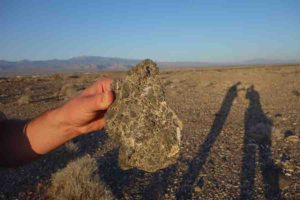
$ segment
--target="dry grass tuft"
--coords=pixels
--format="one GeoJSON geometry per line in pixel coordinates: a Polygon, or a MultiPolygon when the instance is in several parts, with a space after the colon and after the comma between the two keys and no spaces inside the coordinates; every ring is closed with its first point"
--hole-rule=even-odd
{"type": "Polygon", "coordinates": [[[59,93],[59,98],[64,98],[62,99],[66,100],[70,99],[75,96],[79,93],[76,88],[75,85],[71,84],[65,84],[61,89],[59,93]]]}
{"type": "Polygon", "coordinates": [[[52,175],[52,182],[47,192],[49,199],[64,200],[66,199],[71,200],[85,199],[88,200],[109,200],[114,199],[112,194],[110,190],[101,182],[96,174],[97,172],[97,165],[95,160],[89,156],[85,156],[71,162],[63,169],[52,175]]]}
{"type": "Polygon", "coordinates": [[[31,96],[27,95],[24,95],[20,97],[17,101],[18,105],[24,105],[29,104],[31,100],[31,96]]]}
{"type": "Polygon", "coordinates": [[[77,79],[81,77],[77,74],[71,74],[73,75],[69,75],[68,78],[73,79],[77,79]]]}
{"type": "Polygon", "coordinates": [[[66,143],[65,146],[68,152],[72,153],[76,153],[79,152],[79,147],[72,141],[70,141],[66,143]]]}
{"type": "Polygon", "coordinates": [[[31,93],[32,89],[31,86],[29,86],[25,88],[25,92],[27,93],[31,93]]]}
{"type": "Polygon", "coordinates": [[[62,75],[58,74],[54,74],[53,76],[52,74],[53,79],[57,81],[65,80],[64,79],[64,77],[62,75]]]}
{"type": "Polygon", "coordinates": [[[298,97],[300,97],[300,92],[296,90],[293,90],[293,94],[298,97]]]}

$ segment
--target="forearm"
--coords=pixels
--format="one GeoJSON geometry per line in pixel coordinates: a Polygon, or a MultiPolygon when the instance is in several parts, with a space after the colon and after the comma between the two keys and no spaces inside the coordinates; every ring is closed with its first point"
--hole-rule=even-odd
{"type": "Polygon", "coordinates": [[[61,107],[49,111],[30,121],[26,125],[25,121],[9,120],[0,123],[0,166],[16,166],[35,159],[55,149],[69,140],[79,135],[102,129],[105,124],[104,114],[115,98],[110,86],[112,81],[111,79],[104,79],[96,82],[85,90],[79,95],[67,102],[61,107]]]}
{"type": "Polygon", "coordinates": [[[27,122],[18,120],[8,120],[4,122],[1,122],[0,145],[1,143],[0,151],[0,166],[17,166],[36,159],[45,154],[53,150],[72,138],[76,136],[75,132],[69,128],[64,122],[65,121],[64,116],[61,112],[59,107],[58,109],[51,110],[32,120],[27,122]]]}
{"type": "Polygon", "coordinates": [[[56,109],[48,111],[45,113],[29,122],[26,128],[26,133],[29,143],[31,144],[32,150],[38,154],[43,155],[55,149],[69,140],[77,136],[70,126],[68,126],[67,121],[61,108],[56,108],[56,109]]]}

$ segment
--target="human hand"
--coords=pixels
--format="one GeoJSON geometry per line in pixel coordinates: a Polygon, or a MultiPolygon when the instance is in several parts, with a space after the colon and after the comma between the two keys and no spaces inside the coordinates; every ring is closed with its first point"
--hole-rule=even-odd
{"type": "Polygon", "coordinates": [[[114,95],[111,87],[112,79],[103,79],[96,82],[85,90],[79,95],[75,97],[60,107],[46,112],[28,122],[27,125],[21,125],[17,127],[13,124],[13,128],[9,132],[11,136],[8,142],[9,144],[7,150],[14,153],[15,160],[12,160],[15,165],[33,160],[53,150],[66,142],[79,135],[93,131],[102,129],[105,124],[104,115],[109,106],[111,105],[114,99],[114,95]]]}
{"type": "Polygon", "coordinates": [[[61,114],[63,123],[65,127],[67,127],[68,131],[76,136],[93,131],[102,129],[105,125],[104,115],[109,106],[111,105],[114,99],[114,95],[111,89],[112,79],[101,79],[96,82],[92,85],[86,89],[79,95],[75,97],[69,101],[58,110],[61,114]]]}
{"type": "Polygon", "coordinates": [[[26,123],[17,121],[7,122],[6,129],[3,133],[5,136],[5,140],[3,140],[6,145],[1,150],[5,153],[1,156],[0,154],[0,164],[3,163],[12,166],[16,166],[38,158],[42,155],[46,154],[73,138],[82,134],[101,129],[103,128],[105,124],[104,115],[109,106],[111,105],[114,99],[114,95],[111,87],[112,79],[103,79],[96,82],[85,90],[79,95],[75,97],[62,106],[56,109],[50,110],[31,120],[26,123]],[[3,156],[5,154],[9,155],[8,161],[6,156],[3,156]],[[7,134],[10,137],[6,137],[7,134]]]}

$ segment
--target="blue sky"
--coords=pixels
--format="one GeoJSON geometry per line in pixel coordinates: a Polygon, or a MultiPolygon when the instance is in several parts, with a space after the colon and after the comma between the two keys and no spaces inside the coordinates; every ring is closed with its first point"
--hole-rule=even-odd
{"type": "Polygon", "coordinates": [[[300,0],[269,0],[229,1],[171,0],[167,1],[161,0],[132,0],[82,1],[74,0],[70,1],[58,0],[0,0],[0,59],[14,60],[27,59],[40,60],[38,59],[67,58],[83,55],[108,56],[130,58],[149,58],[162,61],[205,61],[216,62],[239,61],[257,58],[276,59],[295,59],[300,60],[300,0]]]}

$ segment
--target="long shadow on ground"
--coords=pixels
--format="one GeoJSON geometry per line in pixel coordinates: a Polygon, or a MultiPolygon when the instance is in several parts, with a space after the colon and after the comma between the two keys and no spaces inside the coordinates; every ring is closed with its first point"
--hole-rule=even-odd
{"type": "Polygon", "coordinates": [[[192,190],[194,185],[198,185],[199,179],[197,182],[197,177],[199,173],[202,169],[209,155],[211,149],[216,140],[220,133],[225,123],[231,109],[234,100],[237,96],[237,86],[241,83],[236,83],[228,89],[227,93],[223,100],[221,107],[218,112],[211,128],[203,144],[199,147],[198,154],[190,161],[189,166],[187,171],[184,175],[180,186],[176,193],[176,199],[192,199],[192,190]]]}
{"type": "Polygon", "coordinates": [[[243,156],[241,173],[240,188],[240,200],[244,199],[249,200],[254,199],[254,189],[256,165],[256,153],[258,150],[258,161],[260,169],[262,174],[264,186],[265,198],[268,199],[281,199],[278,179],[280,170],[274,163],[272,159],[271,144],[272,121],[265,115],[263,111],[261,106],[259,93],[254,89],[254,86],[247,89],[246,97],[249,101],[249,106],[245,113],[244,122],[245,133],[244,134],[244,139],[243,156]]]}

